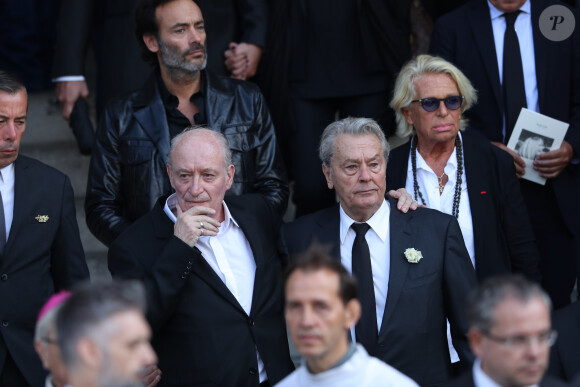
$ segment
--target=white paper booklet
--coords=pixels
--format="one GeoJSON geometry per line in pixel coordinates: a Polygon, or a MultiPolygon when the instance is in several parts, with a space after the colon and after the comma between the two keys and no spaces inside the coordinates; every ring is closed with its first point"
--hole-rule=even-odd
{"type": "Polygon", "coordinates": [[[533,161],[537,155],[560,148],[561,144],[568,129],[569,124],[530,110],[522,108],[507,146],[520,155],[526,163],[525,174],[523,178],[542,185],[546,184],[546,178],[541,177],[538,172],[533,169],[533,161]]]}

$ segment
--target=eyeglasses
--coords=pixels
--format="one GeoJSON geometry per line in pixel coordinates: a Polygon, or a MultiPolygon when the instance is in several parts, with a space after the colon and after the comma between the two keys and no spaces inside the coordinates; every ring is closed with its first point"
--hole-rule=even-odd
{"type": "Polygon", "coordinates": [[[540,346],[544,346],[551,347],[555,342],[558,336],[557,331],[553,330],[549,330],[541,333],[537,335],[525,336],[500,337],[494,335],[489,332],[482,330],[482,333],[489,339],[505,346],[519,350],[522,350],[534,342],[540,346]]]}
{"type": "Polygon", "coordinates": [[[415,100],[411,101],[412,103],[419,102],[424,110],[428,112],[433,112],[437,110],[440,106],[440,102],[443,101],[447,109],[456,110],[460,108],[463,102],[464,96],[451,96],[444,98],[440,99],[432,97],[415,100]]]}

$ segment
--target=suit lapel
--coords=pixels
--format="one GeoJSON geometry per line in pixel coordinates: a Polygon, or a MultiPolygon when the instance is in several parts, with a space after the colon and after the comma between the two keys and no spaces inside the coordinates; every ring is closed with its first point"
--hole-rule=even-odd
{"type": "Polygon", "coordinates": [[[396,305],[406,279],[409,265],[404,258],[403,254],[406,249],[414,246],[415,234],[409,226],[410,221],[414,215],[412,211],[406,215],[396,209],[396,203],[393,199],[389,198],[390,206],[390,225],[389,229],[390,245],[390,263],[388,293],[380,333],[384,331],[389,321],[393,316],[396,305]]]}
{"type": "MultiPolygon", "coordinates": [[[[485,163],[479,147],[474,144],[475,139],[467,135],[462,136],[463,141],[465,173],[468,180],[467,186],[470,208],[472,218],[484,222],[488,219],[487,211],[489,207],[487,204],[490,200],[489,198],[493,193],[489,191],[495,187],[489,187],[489,169],[485,163]]],[[[480,227],[473,227],[475,254],[476,259],[482,256],[481,248],[487,239],[485,236],[488,228],[479,223],[480,227]]],[[[478,260],[478,267],[480,262],[478,260]]]]}
{"type": "Polygon", "coordinates": [[[486,53],[480,57],[487,72],[488,79],[492,86],[494,97],[500,111],[503,112],[503,108],[500,79],[495,45],[494,42],[493,30],[489,13],[489,9],[486,1],[479,1],[475,3],[471,3],[472,10],[469,14],[470,23],[475,42],[479,47],[479,53],[486,53]]]}
{"type": "Polygon", "coordinates": [[[331,246],[331,256],[340,260],[341,255],[340,246],[340,211],[338,204],[320,213],[318,218],[316,219],[316,223],[320,230],[321,231],[317,232],[312,233],[319,238],[318,243],[331,246]]]}
{"type": "Polygon", "coordinates": [[[14,192],[13,219],[10,231],[4,252],[4,257],[10,256],[8,253],[11,248],[23,222],[30,221],[25,217],[30,215],[26,203],[30,204],[30,200],[26,200],[30,195],[30,191],[27,187],[27,184],[31,182],[32,179],[28,178],[27,174],[28,174],[29,163],[27,158],[23,156],[19,156],[14,163],[14,175],[15,173],[14,192]]]}

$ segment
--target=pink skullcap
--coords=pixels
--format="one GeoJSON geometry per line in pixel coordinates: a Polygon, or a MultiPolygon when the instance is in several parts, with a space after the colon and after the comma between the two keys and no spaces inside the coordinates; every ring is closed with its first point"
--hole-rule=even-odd
{"type": "Polygon", "coordinates": [[[65,290],[59,292],[52,295],[44,305],[41,309],[38,316],[37,321],[40,321],[44,316],[47,313],[55,307],[62,303],[72,295],[72,293],[65,290]]]}

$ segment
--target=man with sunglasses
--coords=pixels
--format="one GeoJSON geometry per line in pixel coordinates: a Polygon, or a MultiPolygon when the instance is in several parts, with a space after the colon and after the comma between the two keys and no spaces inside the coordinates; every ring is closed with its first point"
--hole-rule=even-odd
{"type": "Polygon", "coordinates": [[[501,277],[493,277],[485,281],[467,298],[467,317],[470,325],[468,336],[471,349],[477,358],[471,370],[448,384],[448,387],[516,387],[530,386],[539,387],[559,387],[567,385],[551,377],[544,375],[548,365],[550,347],[556,342],[557,332],[551,329],[550,313],[551,301],[547,294],[536,284],[530,282],[519,276],[505,276],[501,277]]]}
{"type": "Polygon", "coordinates": [[[466,113],[470,128],[479,132],[495,145],[511,154],[519,178],[525,173],[525,162],[518,154],[506,147],[518,115],[522,107],[571,124],[560,148],[537,156],[533,162],[533,168],[549,180],[544,186],[520,178],[520,185],[540,254],[540,269],[542,273],[542,286],[548,291],[556,310],[570,303],[570,297],[576,278],[580,278],[579,254],[577,248],[580,212],[578,203],[580,171],[578,164],[580,149],[580,39],[577,17],[575,29],[573,13],[561,2],[552,0],[474,0],[440,18],[435,26],[431,40],[430,53],[438,55],[455,64],[470,80],[478,91],[479,102],[466,113]],[[560,39],[552,39],[550,35],[542,33],[544,21],[550,23],[564,16],[565,23],[548,26],[560,39]],[[568,27],[571,34],[565,35],[563,30],[568,27]]]}

